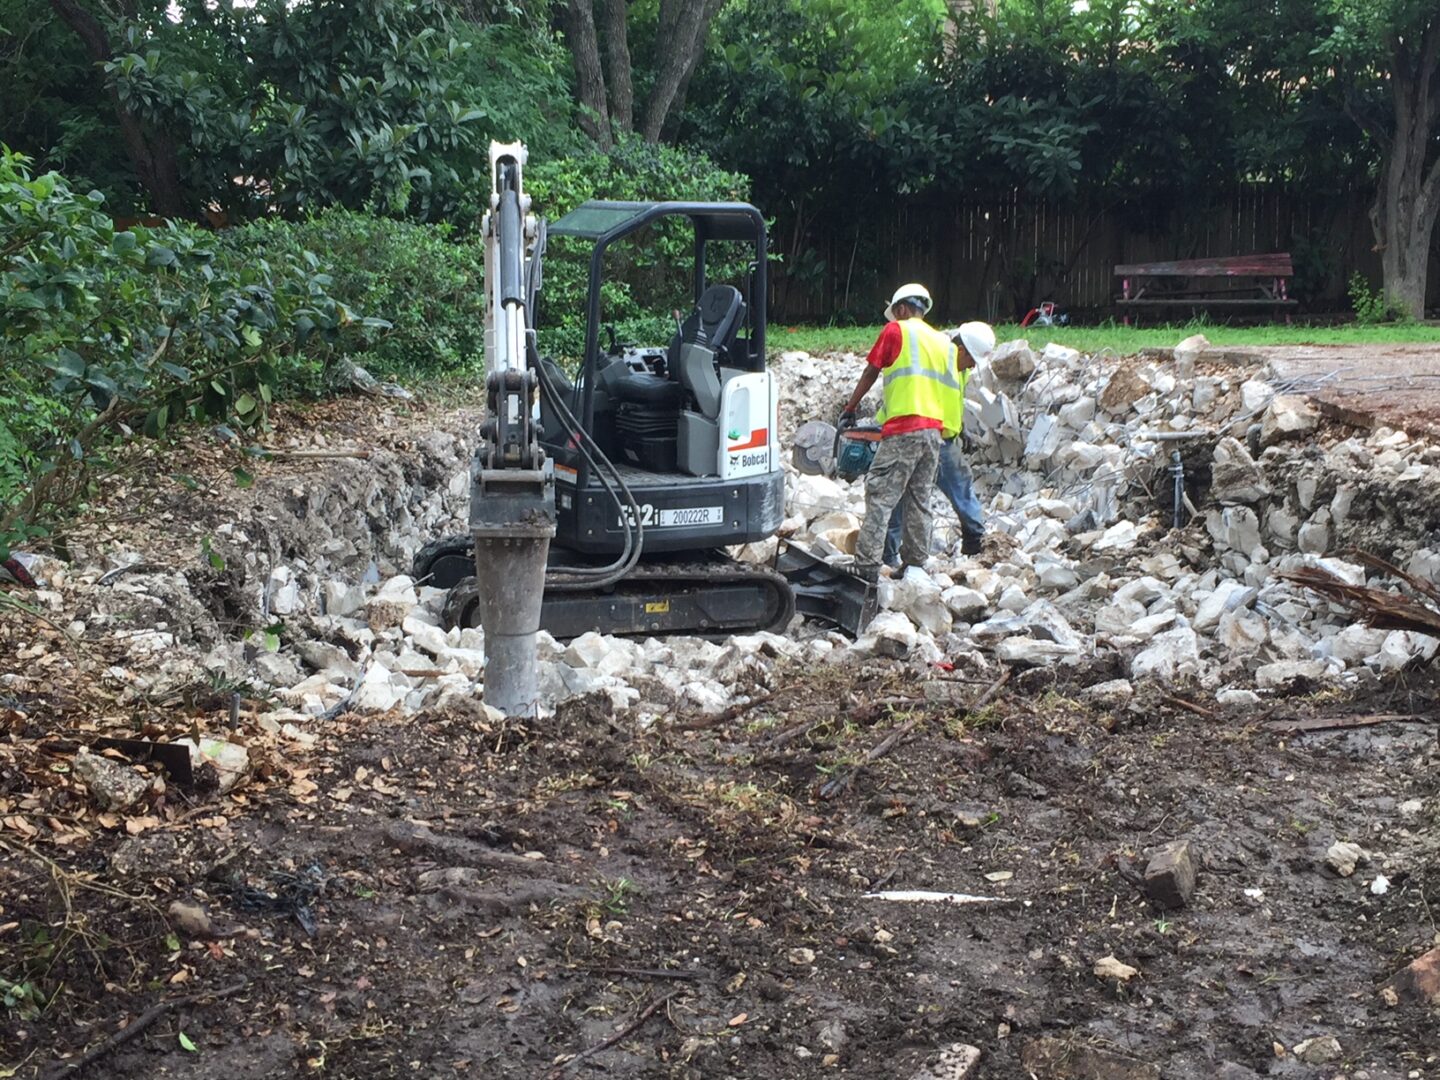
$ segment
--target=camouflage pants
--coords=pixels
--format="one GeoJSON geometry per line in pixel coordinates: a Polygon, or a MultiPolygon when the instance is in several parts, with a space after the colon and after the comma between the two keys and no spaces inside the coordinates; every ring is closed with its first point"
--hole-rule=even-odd
{"type": "Polygon", "coordinates": [[[884,437],[866,476],[866,516],[857,541],[857,565],[876,565],[880,563],[887,526],[896,507],[903,506],[904,523],[900,546],[900,559],[907,564],[921,565],[929,557],[932,522],[930,501],[942,446],[940,431],[931,429],[884,437]]]}

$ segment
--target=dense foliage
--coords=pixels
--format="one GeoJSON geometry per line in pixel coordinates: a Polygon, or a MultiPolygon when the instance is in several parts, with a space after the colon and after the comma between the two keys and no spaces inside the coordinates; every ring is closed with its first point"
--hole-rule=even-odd
{"type": "Polygon", "coordinates": [[[483,359],[483,251],[477,242],[447,225],[428,226],[335,207],[302,221],[263,220],[221,234],[220,243],[241,258],[245,252],[261,252],[269,261],[305,259],[307,252],[324,252],[329,295],[352,310],[383,314],[385,323],[357,326],[347,341],[347,351],[375,377],[402,381],[480,371],[483,359]]]}
{"type": "Polygon", "coordinates": [[[0,51],[8,28],[15,62],[0,66],[0,100],[26,102],[0,133],[11,145],[105,192],[117,212],[177,211],[161,204],[165,191],[150,190],[119,125],[121,112],[138,119],[150,155],[175,158],[178,212],[237,220],[279,210],[293,217],[334,205],[435,219],[476,208],[476,191],[485,185],[488,140],[525,138],[544,154],[560,154],[577,146],[560,50],[553,38],[514,23],[479,24],[456,18],[441,0],[259,0],[255,3],[128,4],[123,15],[97,5],[94,15],[109,47],[98,65],[88,62],[67,22],[27,0],[0,0],[0,51]]]}
{"type": "Polygon", "coordinates": [[[199,417],[244,428],[261,424],[271,402],[282,390],[314,381],[330,348],[358,318],[326,292],[330,283],[315,255],[298,249],[269,256],[226,249],[190,225],[116,230],[98,193],[80,194],[55,172],[32,176],[22,157],[0,149],[0,550],[33,531],[59,507],[83,497],[89,466],[103,460],[106,445],[133,432],[161,438],[172,424],[199,417]]]}

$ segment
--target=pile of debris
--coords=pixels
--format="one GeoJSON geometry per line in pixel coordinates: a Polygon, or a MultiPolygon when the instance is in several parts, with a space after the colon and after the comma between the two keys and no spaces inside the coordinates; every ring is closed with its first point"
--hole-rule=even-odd
{"type": "MultiPolygon", "coordinates": [[[[1440,505],[1440,449],[1389,429],[1326,443],[1322,417],[1303,396],[1308,387],[1276,379],[1262,364],[1215,353],[1198,335],[1169,352],[1124,359],[1051,345],[1036,353],[1025,340],[1004,343],[969,382],[966,424],[968,455],[992,528],[1006,539],[985,559],[960,558],[953,514],[939,503],[936,558],[881,588],[883,614],[856,648],[950,658],[978,649],[1008,664],[1094,666],[1107,653],[1122,658],[1132,680],[1192,678],[1226,702],[1244,702],[1297,683],[1369,677],[1435,656],[1437,639],[1411,629],[1372,629],[1344,607],[1322,601],[1294,574],[1305,569],[1365,586],[1367,567],[1340,554],[1354,547],[1383,552],[1420,582],[1440,581],[1440,554],[1430,548],[1419,507],[1440,505]]],[[[861,486],[793,473],[785,534],[805,539],[839,563],[849,556],[864,507],[861,486]]],[[[833,418],[846,398],[863,362],[857,355],[821,358],[788,352],[776,367],[785,386],[786,416],[833,418]]]]}
{"type": "MultiPolygon", "coordinates": [[[[993,534],[983,557],[960,557],[950,507],[939,505],[935,558],[879,585],[880,612],[858,641],[796,622],[788,635],[755,634],[718,644],[694,639],[626,640],[590,634],[565,644],[541,636],[546,702],[599,691],[642,720],[679,710],[715,713],[769,688],[780,658],[808,664],[868,657],[957,666],[981,675],[995,665],[1068,666],[1098,701],[1122,703],[1142,680],[1192,680],[1228,705],[1303,683],[1370,678],[1434,656],[1438,640],[1415,629],[1376,629],[1305,585],[1306,572],[1357,587],[1392,581],[1382,569],[1340,554],[1353,546],[1376,551],[1421,582],[1440,582],[1440,553],[1428,547],[1419,509],[1440,506],[1440,449],[1388,429],[1344,439],[1329,434],[1299,386],[1213,350],[1197,337],[1168,352],[1127,359],[1007,341],[969,382],[966,422],[968,453],[993,534]]],[[[34,596],[50,618],[89,640],[104,638],[117,656],[107,675],[124,695],[145,696],[197,675],[264,688],[279,704],[270,719],[281,726],[347,710],[412,712],[475,697],[485,664],[482,633],[441,626],[443,595],[402,573],[422,541],[463,530],[468,480],[464,439],[437,435],[419,440],[414,461],[381,454],[348,472],[349,462],[270,494],[205,541],[206,566],[160,567],[144,553],[112,550],[85,563],[31,560],[44,587],[34,596]],[[225,614],[260,631],[230,633],[225,614]]],[[[864,509],[863,485],[794,472],[787,453],[787,516],[780,533],[838,562],[848,561],[864,509]]],[[[800,422],[836,416],[861,368],[860,356],[790,353],[774,364],[783,391],[783,447],[800,422]]],[[[767,562],[778,542],[743,548],[741,557],[767,562]]]]}

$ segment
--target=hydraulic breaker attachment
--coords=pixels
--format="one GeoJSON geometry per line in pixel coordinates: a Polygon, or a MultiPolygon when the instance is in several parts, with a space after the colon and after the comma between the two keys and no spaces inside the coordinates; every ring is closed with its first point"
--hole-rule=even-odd
{"type": "Polygon", "coordinates": [[[528,284],[538,227],[523,189],[524,145],[491,143],[492,196],[483,221],[486,249],[487,330],[487,411],[471,475],[470,524],[485,652],[484,701],[507,716],[530,717],[538,712],[538,677],[536,645],[550,542],[557,530],[552,463],[543,452],[534,418],[537,383],[533,367],[528,284]]]}

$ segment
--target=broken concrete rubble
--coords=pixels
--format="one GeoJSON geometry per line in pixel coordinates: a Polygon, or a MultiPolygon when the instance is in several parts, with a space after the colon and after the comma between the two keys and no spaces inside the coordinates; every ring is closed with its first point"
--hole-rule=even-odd
{"type": "Polygon", "coordinates": [[[1145,869],[1144,876],[1146,893],[1155,904],[1166,909],[1178,909],[1187,906],[1196,886],[1196,867],[1188,840],[1177,840],[1161,847],[1153,853],[1145,869]]]}
{"type": "Polygon", "coordinates": [[[142,799],[151,790],[151,779],[132,766],[97,755],[82,746],[73,760],[72,768],[102,809],[116,811],[127,809],[142,799]]]}
{"type": "MultiPolygon", "coordinates": [[[[601,692],[650,716],[675,706],[718,712],[768,680],[775,660],[827,663],[872,656],[917,666],[972,654],[1022,666],[1095,665],[1106,673],[1091,700],[1113,709],[1148,683],[1196,679],[1226,707],[1243,708],[1302,683],[1372,679],[1434,657],[1440,642],[1416,633],[1373,631],[1276,576],[1297,566],[1323,566],[1355,584],[1375,574],[1330,554],[1372,536],[1417,576],[1440,581],[1440,560],[1428,537],[1385,509],[1440,475],[1440,458],[1428,444],[1387,428],[1317,448],[1311,408],[1290,384],[1258,364],[1202,371],[1211,354],[1203,340],[1187,340],[1171,358],[1117,361],[1039,342],[1007,342],[968,382],[967,456],[997,547],[980,560],[959,556],[956,518],[938,494],[934,559],[877,589],[880,617],[854,643],[798,623],[779,643],[626,641],[589,634],[569,643],[542,642],[546,707],[572,693],[601,692]],[[1199,517],[1178,534],[1161,493],[1173,491],[1170,450],[1185,446],[1185,492],[1199,517]]],[[[183,575],[132,570],[101,589],[88,568],[58,564],[45,572],[61,600],[77,596],[73,621],[124,646],[112,678],[132,696],[192,677],[196,668],[270,687],[301,715],[319,717],[339,708],[407,712],[481,693],[484,675],[483,636],[441,626],[442,593],[401,574],[420,542],[462,529],[468,484],[464,439],[420,439],[425,470],[338,463],[329,479],[294,488],[283,500],[215,530],[215,550],[244,572],[243,598],[255,626],[284,619],[280,651],[230,638],[183,575]]],[[[849,563],[864,510],[863,485],[788,472],[783,531],[838,563],[849,563]]],[[[839,412],[859,363],[790,352],[775,362],[787,426],[839,412]]],[[[775,554],[774,542],[749,546],[740,556],[764,562],[775,554]]],[[[143,552],[110,553],[122,566],[144,561],[143,552]]]]}

